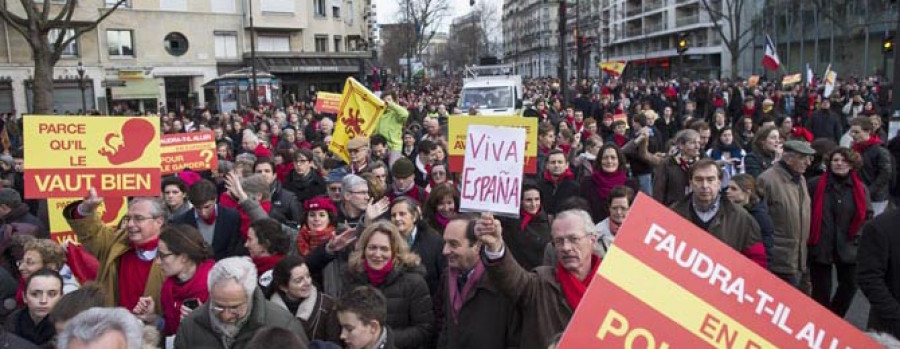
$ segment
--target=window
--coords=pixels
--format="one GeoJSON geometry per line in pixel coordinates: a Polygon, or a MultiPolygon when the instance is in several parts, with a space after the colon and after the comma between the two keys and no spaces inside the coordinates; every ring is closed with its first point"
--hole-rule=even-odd
{"type": "Polygon", "coordinates": [[[313,1],[314,7],[314,13],[316,16],[320,16],[322,17],[326,16],[326,0],[315,0],[313,1]]]}
{"type": "Polygon", "coordinates": [[[334,40],[334,52],[340,52],[342,51],[341,46],[342,48],[342,40],[341,36],[335,36],[333,40],[334,40]]]}
{"type": "Polygon", "coordinates": [[[217,13],[236,13],[236,5],[235,0],[210,0],[212,12],[217,13]]]}
{"type": "Polygon", "coordinates": [[[264,52],[290,52],[290,41],[288,36],[260,35],[257,38],[257,50],[264,52]]]}
{"type": "Polygon", "coordinates": [[[118,7],[121,8],[129,8],[131,7],[130,0],[105,0],[105,4],[107,8],[111,8],[121,1],[124,2],[118,7]]]}
{"type": "Polygon", "coordinates": [[[328,50],[328,37],[325,35],[316,35],[315,38],[315,46],[316,52],[327,52],[328,50]]]}
{"type": "Polygon", "coordinates": [[[218,32],[214,34],[215,36],[215,54],[216,58],[238,58],[237,47],[237,34],[233,32],[218,32]]]}
{"type": "Polygon", "coordinates": [[[174,32],[167,34],[164,40],[165,44],[165,48],[168,53],[174,56],[180,56],[187,52],[189,46],[187,38],[182,34],[177,32],[174,32]]]}
{"type": "Polygon", "coordinates": [[[333,6],[332,9],[332,16],[335,18],[340,18],[341,16],[340,17],[341,8],[338,6],[333,6]]]}
{"type": "MultiPolygon", "coordinates": [[[[76,56],[79,54],[78,45],[78,40],[76,39],[71,42],[63,47],[61,55],[64,56],[76,56]]],[[[51,51],[55,41],[58,37],[60,33],[60,29],[52,29],[48,34],[48,40],[50,41],[51,51]]],[[[64,36],[63,41],[70,39],[74,34],[74,29],[66,29],[64,33],[65,37],[64,36]]]]}
{"type": "Polygon", "coordinates": [[[132,30],[107,30],[107,40],[108,52],[110,56],[134,56],[134,49],[132,43],[132,30]]]}
{"type": "Polygon", "coordinates": [[[170,11],[187,11],[187,0],[160,0],[160,9],[170,11]]]}
{"type": "Polygon", "coordinates": [[[261,0],[262,4],[261,9],[262,12],[281,13],[294,13],[294,0],[261,0]]]}

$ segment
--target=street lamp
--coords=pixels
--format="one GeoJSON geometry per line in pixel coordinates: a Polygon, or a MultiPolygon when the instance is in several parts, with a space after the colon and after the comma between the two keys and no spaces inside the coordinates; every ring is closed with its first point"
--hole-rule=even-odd
{"type": "Polygon", "coordinates": [[[82,108],[82,112],[86,115],[88,113],[86,109],[85,85],[84,80],[85,71],[82,61],[78,61],[77,72],[79,76],[79,87],[81,91],[82,108]]]}

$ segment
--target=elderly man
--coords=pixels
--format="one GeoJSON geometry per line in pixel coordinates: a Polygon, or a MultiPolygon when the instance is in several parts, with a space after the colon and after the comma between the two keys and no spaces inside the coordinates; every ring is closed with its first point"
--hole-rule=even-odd
{"type": "Polygon", "coordinates": [[[700,133],[691,129],[686,129],[678,132],[675,136],[675,142],[677,149],[677,153],[673,155],[663,158],[654,170],[653,181],[652,196],[659,202],[668,206],[673,204],[681,200],[685,197],[689,187],[688,170],[692,164],[700,158],[702,146],[700,139],[700,133]]]}
{"type": "Polygon", "coordinates": [[[774,243],[769,269],[779,277],[797,287],[800,287],[800,277],[806,269],[807,257],[807,242],[810,230],[810,198],[805,180],[803,176],[815,152],[805,141],[786,141],[783,146],[784,152],[780,161],[758,176],[757,182],[761,195],[766,202],[774,225],[774,243]]]}
{"type": "Polygon", "coordinates": [[[483,258],[489,277],[496,286],[512,303],[517,305],[522,313],[522,328],[526,329],[520,337],[520,349],[544,349],[552,337],[564,330],[587,289],[600,264],[600,258],[593,253],[596,242],[597,229],[589,214],[582,210],[569,210],[558,213],[552,224],[552,241],[558,260],[555,266],[540,266],[529,272],[523,269],[507,251],[503,241],[500,222],[487,213],[478,221],[475,231],[483,246],[483,258]]]}
{"type": "MultiPolygon", "coordinates": [[[[58,336],[58,347],[74,349],[127,349],[144,347],[143,324],[134,316],[126,310],[121,308],[91,308],[79,314],[67,322],[64,329],[58,336]]],[[[145,343],[152,345],[156,343],[145,343]]]]}
{"type": "Polygon", "coordinates": [[[156,312],[160,314],[159,297],[164,276],[155,260],[157,253],[158,236],[167,219],[165,205],[159,198],[139,197],[130,201],[127,212],[118,229],[105,226],[96,208],[103,202],[92,187],[87,198],[72,203],[64,209],[63,215],[85,249],[98,259],[99,265],[96,281],[105,292],[107,305],[111,307],[123,307],[130,310],[134,309],[141,297],[152,297],[157,307],[156,312]]]}
{"type": "Polygon", "coordinates": [[[763,268],[767,267],[765,248],[761,239],[761,234],[759,226],[753,217],[741,207],[734,204],[728,199],[723,199],[720,193],[722,177],[722,170],[714,160],[708,159],[702,159],[693,165],[689,171],[689,177],[691,192],[687,197],[671,206],[672,210],[734,249],[740,252],[763,268]]]}
{"type": "Polygon", "coordinates": [[[347,147],[350,158],[350,164],[347,165],[347,172],[353,174],[360,175],[370,171],[369,165],[370,159],[370,154],[369,141],[368,137],[358,136],[347,141],[347,147]]]}
{"type": "Polygon", "coordinates": [[[342,180],[342,200],[338,206],[339,210],[337,221],[338,224],[346,224],[354,228],[360,222],[368,206],[370,198],[368,184],[366,180],[356,175],[345,175],[342,180]]]}
{"type": "Polygon", "coordinates": [[[242,136],[242,143],[241,143],[244,153],[249,153],[254,155],[258,158],[268,158],[272,157],[272,153],[263,143],[256,134],[255,135],[251,129],[245,129],[242,136]]]}
{"type": "Polygon", "coordinates": [[[475,234],[475,220],[464,216],[459,216],[449,221],[443,233],[444,241],[443,254],[447,258],[448,270],[442,280],[443,327],[439,339],[438,348],[512,348],[518,346],[520,333],[519,325],[521,320],[514,304],[502,295],[485,272],[484,264],[479,257],[479,252],[482,246],[475,234]]]}
{"type": "Polygon", "coordinates": [[[217,262],[209,272],[207,281],[209,293],[209,300],[182,320],[174,344],[174,348],[223,348],[234,349],[245,348],[257,330],[265,326],[271,326],[283,328],[295,333],[302,338],[304,345],[308,342],[303,326],[294,316],[282,308],[268,302],[258,288],[256,267],[249,259],[242,257],[232,257],[217,262]]]}

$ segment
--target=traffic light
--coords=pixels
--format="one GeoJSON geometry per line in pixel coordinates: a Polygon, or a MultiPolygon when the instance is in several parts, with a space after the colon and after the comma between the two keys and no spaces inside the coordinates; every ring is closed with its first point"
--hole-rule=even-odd
{"type": "Polygon", "coordinates": [[[678,54],[683,54],[688,50],[690,45],[688,39],[688,37],[686,33],[680,33],[677,35],[676,48],[678,54]]]}
{"type": "Polygon", "coordinates": [[[891,35],[887,35],[883,40],[882,49],[883,53],[889,53],[893,51],[893,36],[891,35]]]}

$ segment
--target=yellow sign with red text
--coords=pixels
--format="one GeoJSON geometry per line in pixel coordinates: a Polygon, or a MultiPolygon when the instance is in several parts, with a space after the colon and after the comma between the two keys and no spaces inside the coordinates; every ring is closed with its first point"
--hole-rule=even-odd
{"type": "Polygon", "coordinates": [[[339,111],[341,100],[342,94],[323,92],[318,92],[316,95],[316,102],[314,106],[314,110],[316,113],[337,114],[339,111]]]}
{"type": "MultiPolygon", "coordinates": [[[[83,199],[81,198],[49,198],[47,202],[49,226],[50,230],[51,238],[61,244],[67,241],[74,242],[78,242],[77,238],[63,215],[64,208],[73,202],[83,199]]],[[[97,213],[104,224],[111,227],[115,226],[127,212],[127,203],[125,197],[106,197],[97,209],[97,213]]]]}
{"type": "Polygon", "coordinates": [[[60,198],[83,197],[90,188],[95,188],[102,197],[122,196],[159,196],[160,173],[159,118],[129,117],[106,117],[86,116],[70,117],[29,115],[24,117],[25,198],[60,198]]]}
{"type": "Polygon", "coordinates": [[[451,115],[448,120],[448,157],[449,171],[457,173],[462,172],[466,149],[469,125],[480,125],[504,127],[517,127],[526,129],[525,156],[524,173],[537,173],[537,144],[538,118],[511,116],[481,116],[451,115]]]}
{"type": "Polygon", "coordinates": [[[202,132],[171,134],[162,135],[160,139],[161,155],[161,171],[162,175],[175,173],[183,170],[187,168],[196,171],[201,171],[217,169],[218,164],[218,160],[216,152],[215,135],[213,131],[202,132]]]}

